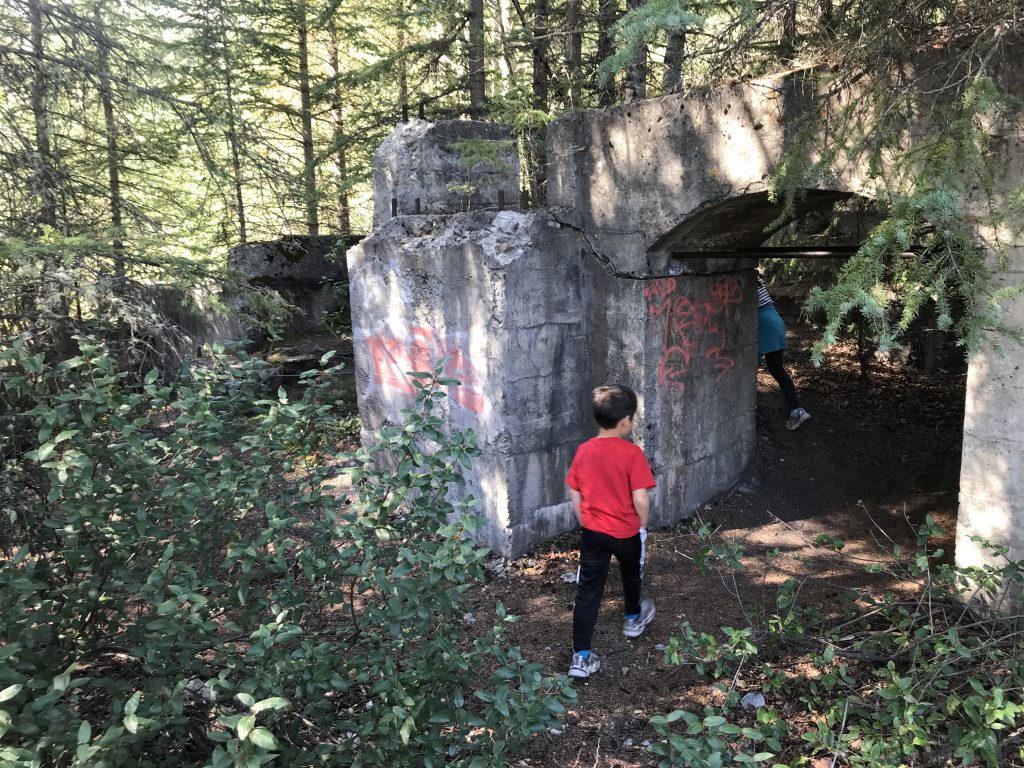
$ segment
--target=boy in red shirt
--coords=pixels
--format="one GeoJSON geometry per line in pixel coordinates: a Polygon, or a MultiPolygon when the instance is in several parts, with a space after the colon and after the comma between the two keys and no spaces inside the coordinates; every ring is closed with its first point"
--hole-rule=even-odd
{"type": "Polygon", "coordinates": [[[577,450],[566,479],[576,516],[580,523],[580,565],[573,616],[573,656],[568,675],[584,679],[600,669],[600,658],[590,647],[612,555],[618,560],[622,579],[626,615],[622,633],[629,638],[639,637],[656,614],[653,601],[642,597],[643,564],[645,555],[646,529],[650,506],[648,490],[656,484],[643,450],[625,439],[630,433],[637,404],[636,393],[624,386],[601,386],[593,391],[593,412],[599,428],[597,436],[582,444],[577,450]]]}

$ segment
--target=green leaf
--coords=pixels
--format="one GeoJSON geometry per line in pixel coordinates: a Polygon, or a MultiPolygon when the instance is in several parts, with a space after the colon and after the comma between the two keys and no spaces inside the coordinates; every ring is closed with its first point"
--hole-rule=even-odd
{"type": "Polygon", "coordinates": [[[278,748],[278,743],[273,733],[269,730],[263,727],[255,727],[248,735],[248,740],[256,746],[265,749],[270,750],[278,748]]]}
{"type": "Polygon", "coordinates": [[[141,691],[136,691],[126,703],[124,711],[128,715],[132,715],[136,713],[141,699],[141,691]]]}
{"type": "Polygon", "coordinates": [[[399,734],[403,744],[408,744],[410,736],[415,727],[415,723],[412,717],[407,717],[404,722],[400,730],[399,734]]]}
{"type": "Polygon", "coordinates": [[[56,449],[56,445],[53,441],[49,441],[40,446],[39,448],[33,451],[30,451],[25,454],[26,458],[40,462],[43,462],[52,456],[56,449]]]}
{"type": "Polygon", "coordinates": [[[22,690],[23,686],[22,684],[15,684],[9,686],[1,691],[0,692],[0,702],[11,700],[22,690]]]}
{"type": "Polygon", "coordinates": [[[282,697],[271,697],[251,705],[251,712],[257,713],[269,710],[275,710],[288,708],[290,704],[288,700],[282,697]]]}
{"type": "Polygon", "coordinates": [[[253,730],[255,726],[256,719],[254,715],[250,714],[240,718],[237,724],[236,729],[239,739],[245,740],[253,730]]]}
{"type": "Polygon", "coordinates": [[[73,429],[71,430],[63,430],[54,438],[52,442],[56,445],[78,434],[80,430],[73,429]]]}
{"type": "Polygon", "coordinates": [[[51,685],[53,691],[60,693],[66,691],[70,683],[71,677],[71,673],[76,666],[73,664],[62,674],[54,677],[51,685]]]}

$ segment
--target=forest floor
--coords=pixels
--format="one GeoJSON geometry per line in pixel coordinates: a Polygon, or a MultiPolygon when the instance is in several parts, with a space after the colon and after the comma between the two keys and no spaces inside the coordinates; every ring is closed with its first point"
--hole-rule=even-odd
{"type": "MultiPolygon", "coordinates": [[[[692,520],[650,533],[646,593],[655,601],[658,615],[642,637],[628,641],[621,633],[621,586],[613,565],[593,645],[603,660],[599,674],[573,683],[579,699],[566,713],[563,730],[538,734],[513,765],[576,768],[656,766],[660,759],[645,748],[658,737],[648,720],[681,708],[702,715],[704,706],[722,704],[725,693],[711,680],[697,674],[693,667],[665,664],[664,647],[686,621],[698,632],[715,633],[721,626],[755,627],[755,642],[784,579],[798,580],[800,602],[834,607],[841,589],[866,586],[873,591],[913,589],[887,573],[869,574],[866,564],[891,560],[895,543],[914,551],[916,527],[929,515],[947,531],[930,542],[952,556],[957,504],[965,386],[964,374],[918,375],[875,359],[867,379],[862,378],[854,343],[841,346],[820,369],[809,363],[813,331],[789,318],[791,346],[786,363],[813,418],[796,432],[785,430],[785,406],[778,388],[762,367],[758,375],[756,460],[736,487],[698,510],[699,521],[712,529],[715,541],[742,547],[744,571],[713,567],[704,574],[695,561],[703,543],[692,520]],[[839,551],[815,544],[822,534],[845,542],[839,551]]],[[[508,630],[507,641],[551,673],[566,673],[571,657],[571,624],[577,556],[575,535],[565,535],[518,561],[493,563],[488,580],[475,596],[475,606],[482,617],[500,600],[518,619],[508,630]]],[[[725,679],[740,694],[759,690],[759,665],[753,662],[740,674],[725,679]]],[[[814,674],[798,657],[775,659],[790,677],[814,674]]],[[[768,694],[768,704],[800,721],[800,703],[775,700],[768,694]]],[[[829,765],[828,759],[817,758],[810,765],[829,765]]]]}

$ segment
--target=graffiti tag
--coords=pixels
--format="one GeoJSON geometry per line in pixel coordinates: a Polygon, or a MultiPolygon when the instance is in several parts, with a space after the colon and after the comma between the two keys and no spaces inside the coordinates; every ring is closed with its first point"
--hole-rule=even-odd
{"type": "Polygon", "coordinates": [[[653,334],[661,334],[662,352],[658,370],[658,382],[680,392],[685,391],[685,373],[690,370],[695,358],[711,361],[717,382],[735,365],[735,361],[725,354],[727,339],[725,323],[725,312],[728,307],[742,302],[741,285],[736,276],[714,280],[706,295],[691,297],[678,294],[676,278],[665,278],[654,281],[644,290],[653,334]]]}
{"type": "Polygon", "coordinates": [[[485,401],[480,375],[464,348],[465,333],[454,333],[439,337],[430,329],[413,325],[401,339],[388,333],[367,338],[370,358],[372,362],[374,383],[381,388],[404,395],[415,395],[415,390],[410,372],[431,372],[441,359],[445,360],[443,375],[461,381],[461,386],[451,388],[450,395],[453,401],[474,413],[482,413],[485,401]]]}

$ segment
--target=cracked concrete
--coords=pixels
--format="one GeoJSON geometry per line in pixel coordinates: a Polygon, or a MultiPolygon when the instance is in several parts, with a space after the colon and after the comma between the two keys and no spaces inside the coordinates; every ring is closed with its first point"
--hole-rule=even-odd
{"type": "MultiPolygon", "coordinates": [[[[399,421],[412,396],[407,374],[446,359],[446,373],[464,383],[451,391],[445,415],[452,429],[474,429],[482,452],[455,495],[472,492],[486,521],[479,540],[497,552],[512,557],[574,525],[563,479],[576,446],[595,432],[588,405],[591,387],[611,381],[632,386],[640,398],[634,437],[649,457],[658,482],[651,524],[670,524],[735,483],[753,454],[756,353],[755,260],[734,253],[760,245],[782,222],[768,187],[814,88],[812,72],[565,116],[549,127],[548,210],[499,210],[498,197],[511,209],[518,198],[518,166],[510,161],[496,174],[462,163],[453,148],[469,140],[502,141],[508,129],[471,122],[401,125],[375,156],[375,232],[348,253],[357,385],[365,439],[382,423],[399,421]],[[472,186],[474,194],[452,194],[472,186]]],[[[1024,484],[1013,480],[1024,453],[1024,387],[1019,386],[1022,351],[1014,347],[1007,363],[987,355],[971,367],[957,559],[966,565],[985,559],[968,537],[979,531],[1024,557],[1024,484]],[[1007,470],[993,478],[993,465],[1007,470]]],[[[866,172],[855,157],[830,179],[799,198],[794,217],[831,209],[837,201],[866,193],[866,172]]],[[[1007,149],[1005,191],[1020,181],[1022,156],[1019,124],[1001,128],[1000,147],[1007,149]]],[[[1016,275],[1024,263],[1020,241],[1012,241],[1007,255],[1016,275]]],[[[978,227],[978,238],[991,256],[1002,240],[978,227]]],[[[1019,320],[1024,298],[1005,302],[1011,316],[1019,320]]]]}

